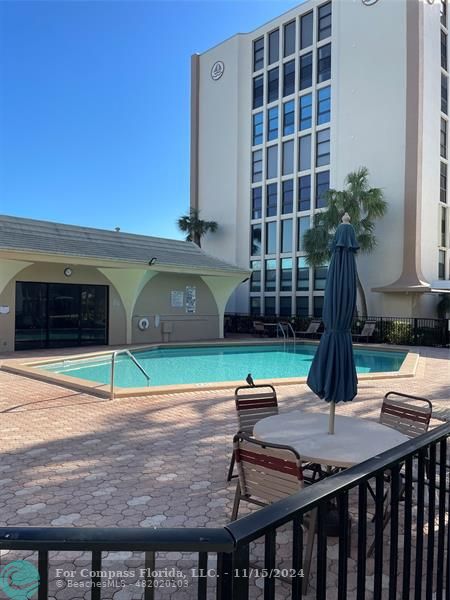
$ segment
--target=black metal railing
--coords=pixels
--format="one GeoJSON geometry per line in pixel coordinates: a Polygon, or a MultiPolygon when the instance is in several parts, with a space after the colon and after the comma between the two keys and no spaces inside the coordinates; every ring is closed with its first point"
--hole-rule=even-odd
{"type": "MultiPolygon", "coordinates": [[[[371,316],[367,317],[355,317],[352,326],[352,333],[357,334],[361,333],[367,320],[376,323],[374,333],[366,340],[371,342],[400,345],[418,345],[443,347],[448,346],[450,342],[449,319],[418,318],[400,317],[384,317],[371,316]]],[[[236,314],[228,313],[225,317],[225,335],[234,333],[247,334],[255,334],[254,321],[259,321],[270,323],[287,321],[291,323],[295,331],[300,332],[305,331],[312,319],[321,319],[316,316],[281,316],[277,315],[263,316],[254,316],[246,314],[236,314]]],[[[276,329],[268,329],[268,333],[276,334],[276,329]]]]}
{"type": "Polygon", "coordinates": [[[84,598],[88,587],[93,600],[100,600],[106,587],[116,579],[101,572],[105,567],[104,553],[122,551],[141,553],[143,571],[136,581],[122,581],[119,585],[139,585],[145,600],[161,597],[157,580],[169,581],[171,588],[183,581],[190,599],[245,600],[257,592],[266,600],[274,600],[280,587],[284,596],[297,600],[303,597],[307,583],[312,597],[325,600],[331,587],[333,598],[364,600],[369,597],[375,600],[448,598],[450,588],[449,465],[448,438],[450,434],[450,424],[444,424],[429,432],[371,459],[312,485],[298,493],[220,528],[149,529],[38,528],[0,527],[0,549],[13,551],[1,559],[4,565],[27,551],[27,560],[36,563],[40,577],[38,600],[54,596],[58,580],[55,576],[52,552],[63,550],[67,552],[81,550],[90,553],[89,586],[77,585],[78,594],[84,598]],[[303,564],[303,525],[314,510],[318,511],[314,560],[309,581],[305,583],[301,576],[303,564]],[[338,513],[338,541],[332,556],[327,536],[329,506],[336,506],[338,513]],[[184,573],[180,554],[171,558],[171,552],[187,553],[184,573]],[[355,572],[351,575],[349,553],[355,572]],[[167,575],[172,568],[181,570],[167,575]],[[30,550],[38,555],[29,556],[30,550]]]}

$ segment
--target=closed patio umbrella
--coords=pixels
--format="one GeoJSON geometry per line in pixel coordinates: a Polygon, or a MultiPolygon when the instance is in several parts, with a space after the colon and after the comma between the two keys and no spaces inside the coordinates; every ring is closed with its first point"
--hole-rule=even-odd
{"type": "Polygon", "coordinates": [[[325,290],[322,321],[324,322],[325,330],[322,336],[308,375],[307,384],[320,398],[330,402],[329,434],[334,434],[334,427],[335,403],[343,401],[351,401],[357,394],[357,378],[352,345],[351,327],[356,305],[356,267],[355,254],[359,247],[357,243],[354,227],[350,224],[350,216],[346,213],[336,231],[332,244],[332,256],[328,272],[325,290]]]}

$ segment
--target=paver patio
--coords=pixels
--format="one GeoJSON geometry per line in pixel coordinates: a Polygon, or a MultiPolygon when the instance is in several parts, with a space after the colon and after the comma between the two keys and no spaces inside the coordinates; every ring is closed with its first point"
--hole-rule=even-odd
{"type": "MultiPolygon", "coordinates": [[[[236,481],[226,484],[226,475],[230,457],[231,441],[237,427],[232,390],[206,391],[158,396],[107,400],[0,371],[0,526],[195,527],[224,525],[229,521],[236,481]]],[[[444,419],[450,415],[450,353],[449,349],[413,348],[420,356],[416,377],[408,379],[371,381],[360,384],[358,396],[354,402],[337,406],[337,413],[377,419],[384,393],[393,390],[427,396],[433,403],[435,417],[444,419]]],[[[57,578],[55,568],[77,569],[90,564],[86,553],[52,553],[51,591],[56,599],[89,598],[90,590],[67,587],[67,578],[57,578]]],[[[278,386],[280,412],[300,408],[306,411],[327,411],[326,405],[315,397],[305,385],[278,386]]],[[[142,555],[110,553],[103,567],[123,570],[142,567],[142,555]]],[[[135,586],[130,579],[124,588],[104,589],[102,597],[118,600],[142,597],[142,589],[135,586]]],[[[329,557],[331,561],[327,583],[332,599],[337,573],[337,541],[330,537],[329,557]]],[[[196,564],[191,555],[174,554],[158,560],[158,567],[177,565],[185,570],[196,564]]],[[[162,590],[162,597],[193,598],[195,587],[162,590]]],[[[356,561],[350,558],[349,591],[356,587],[356,561]]],[[[287,532],[279,536],[280,557],[289,546],[287,532]]],[[[279,598],[287,597],[290,588],[283,584],[277,594],[279,598]]],[[[4,552],[0,558],[3,565],[11,559],[13,553],[4,552]]],[[[257,597],[261,584],[252,587],[252,597],[257,597]]],[[[241,514],[249,510],[243,502],[241,514]]]]}

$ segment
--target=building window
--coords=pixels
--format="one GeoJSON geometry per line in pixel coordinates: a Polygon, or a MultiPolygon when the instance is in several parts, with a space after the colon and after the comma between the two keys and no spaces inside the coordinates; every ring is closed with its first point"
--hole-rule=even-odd
{"type": "Polygon", "coordinates": [[[441,110],[444,114],[448,114],[448,76],[443,73],[441,73],[441,110]]]}
{"type": "Polygon", "coordinates": [[[305,211],[310,210],[311,206],[311,175],[306,175],[299,178],[298,183],[298,211],[305,211]]]}
{"type": "Polygon", "coordinates": [[[311,135],[307,135],[299,138],[299,171],[307,170],[311,168],[311,135]]]}
{"type": "Polygon", "coordinates": [[[278,171],[278,146],[274,145],[267,148],[267,178],[269,179],[277,177],[278,171]]]}
{"type": "Polygon", "coordinates": [[[288,253],[292,252],[292,238],[293,232],[292,219],[286,219],[281,221],[282,226],[281,245],[281,253],[288,253]]]}
{"type": "Polygon", "coordinates": [[[280,316],[290,317],[292,314],[292,301],[290,296],[280,296],[280,308],[279,312],[280,316]]]}
{"type": "Polygon", "coordinates": [[[312,52],[310,52],[300,57],[300,62],[299,85],[299,89],[302,90],[308,88],[312,86],[312,52]]]}
{"type": "Polygon", "coordinates": [[[281,268],[280,287],[280,291],[292,291],[292,258],[281,258],[281,268]]]}
{"type": "Polygon", "coordinates": [[[309,315],[309,300],[308,296],[297,296],[296,301],[296,315],[300,317],[308,317],[309,315]]]}
{"type": "Polygon", "coordinates": [[[283,66],[283,96],[287,96],[295,92],[295,62],[293,59],[292,61],[286,62],[283,66]]]}
{"type": "Polygon", "coordinates": [[[263,141],[263,113],[261,112],[253,115],[253,145],[260,145],[263,141]]]}
{"type": "Polygon", "coordinates": [[[277,225],[276,221],[271,221],[273,222],[266,223],[266,254],[276,254],[276,245],[277,247],[276,241],[277,225]]]}
{"type": "Polygon", "coordinates": [[[300,49],[304,49],[312,45],[313,41],[313,12],[310,12],[300,18],[300,49]]]}
{"type": "Polygon", "coordinates": [[[252,153],[252,182],[258,182],[262,180],[262,150],[257,150],[252,153]]]}
{"type": "Polygon", "coordinates": [[[318,49],[317,62],[317,84],[328,80],[331,78],[331,44],[326,44],[328,45],[323,46],[318,49]]]}
{"type": "Polygon", "coordinates": [[[295,129],[294,123],[295,113],[295,100],[290,100],[292,101],[286,102],[283,106],[283,135],[289,135],[294,133],[295,129]]]}
{"type": "Polygon", "coordinates": [[[318,91],[317,100],[317,125],[321,125],[330,122],[331,110],[331,86],[326,86],[328,87],[323,88],[318,91]]]}
{"type": "Polygon", "coordinates": [[[438,273],[438,279],[445,279],[445,251],[441,250],[439,250],[439,254],[438,273]]]}
{"type": "Polygon", "coordinates": [[[447,0],[441,0],[440,11],[440,20],[442,25],[447,28],[447,0]]]}
{"type": "Polygon", "coordinates": [[[261,291],[261,260],[255,260],[250,262],[250,267],[252,271],[251,279],[250,284],[250,291],[257,292],[261,291]]]}
{"type": "Polygon", "coordinates": [[[264,95],[264,79],[263,75],[253,78],[253,109],[258,108],[263,105],[264,95]]]}
{"type": "Polygon", "coordinates": [[[267,86],[268,90],[267,91],[268,103],[272,102],[278,99],[279,95],[279,71],[278,66],[268,72],[268,79],[267,86]]]}
{"type": "Polygon", "coordinates": [[[447,34],[443,31],[441,31],[441,67],[446,70],[447,70],[447,34]]]}
{"type": "Polygon", "coordinates": [[[297,251],[304,251],[304,236],[306,232],[310,227],[310,217],[308,216],[298,218],[298,230],[297,251]]]}
{"type": "Polygon", "coordinates": [[[267,141],[273,140],[278,138],[278,106],[271,108],[268,111],[267,137],[267,141]]]}
{"type": "Polygon", "coordinates": [[[294,140],[290,140],[283,143],[283,152],[282,175],[288,175],[293,173],[294,157],[294,140]]]}
{"type": "Polygon", "coordinates": [[[253,70],[258,71],[264,67],[264,39],[263,37],[253,42],[253,70]]]}
{"type": "Polygon", "coordinates": [[[331,8],[331,2],[330,2],[319,7],[318,14],[318,40],[320,41],[326,38],[331,36],[332,29],[331,8]]]}
{"type": "Polygon", "coordinates": [[[326,129],[317,132],[316,137],[316,167],[327,165],[330,163],[330,129],[326,129]]]}
{"type": "Polygon", "coordinates": [[[324,298],[323,296],[314,296],[313,299],[313,316],[316,318],[320,318],[322,317],[324,298]]]}
{"type": "Polygon", "coordinates": [[[279,60],[279,30],[277,29],[269,34],[269,65],[279,60]]]}
{"type": "Polygon", "coordinates": [[[288,214],[293,212],[293,180],[282,181],[282,214],[288,214]]]}
{"type": "Polygon", "coordinates": [[[443,203],[447,203],[447,164],[442,162],[440,164],[440,201],[443,203]]]}
{"type": "Polygon", "coordinates": [[[257,187],[252,189],[252,219],[260,219],[262,216],[262,187],[257,187]]]}
{"type": "Polygon", "coordinates": [[[276,259],[269,259],[265,261],[265,291],[276,291],[276,259]]]}
{"type": "Polygon", "coordinates": [[[256,225],[251,225],[251,256],[257,256],[261,255],[261,251],[262,229],[260,224],[256,225]]]}
{"type": "Polygon", "coordinates": [[[287,57],[295,52],[295,30],[296,26],[295,21],[290,22],[284,25],[284,57],[287,57]]]}
{"type": "Polygon", "coordinates": [[[297,284],[296,282],[297,291],[309,291],[309,268],[306,262],[306,257],[298,257],[297,262],[297,284]]]}
{"type": "Polygon", "coordinates": [[[314,290],[321,291],[325,289],[326,280],[327,278],[328,266],[322,266],[314,268],[314,290]]]}
{"type": "Polygon", "coordinates": [[[261,301],[260,297],[251,297],[250,300],[250,314],[253,316],[260,316],[261,312],[261,301]]]}
{"type": "Polygon", "coordinates": [[[312,94],[308,94],[301,97],[299,101],[299,112],[300,110],[299,119],[299,130],[309,129],[312,125],[312,94]]]}
{"type": "Polygon", "coordinates": [[[315,192],[316,196],[316,203],[315,201],[316,208],[323,208],[327,206],[327,200],[326,195],[330,188],[330,171],[324,171],[316,174],[316,188],[315,192]]]}
{"type": "Polygon", "coordinates": [[[440,139],[440,153],[441,157],[446,158],[447,158],[447,122],[446,120],[441,118],[440,139]]]}
{"type": "Polygon", "coordinates": [[[447,209],[445,207],[441,207],[441,237],[440,244],[443,248],[448,246],[447,239],[447,221],[446,217],[447,213],[447,209]]]}
{"type": "Polygon", "coordinates": [[[266,189],[267,193],[266,204],[266,217],[277,216],[277,183],[273,183],[268,185],[267,185],[266,189]]]}
{"type": "Polygon", "coordinates": [[[265,307],[264,314],[266,316],[274,316],[276,313],[276,298],[272,296],[266,296],[264,300],[264,309],[265,307]]]}

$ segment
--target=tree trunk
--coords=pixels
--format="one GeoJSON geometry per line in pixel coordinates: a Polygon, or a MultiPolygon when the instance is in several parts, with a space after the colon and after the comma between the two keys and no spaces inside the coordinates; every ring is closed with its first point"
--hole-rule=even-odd
{"type": "Polygon", "coordinates": [[[360,301],[361,307],[361,315],[364,319],[368,316],[367,304],[366,299],[365,292],[361,282],[358,274],[356,275],[357,279],[357,289],[360,301]]]}
{"type": "Polygon", "coordinates": [[[195,244],[199,247],[201,247],[201,236],[199,234],[195,233],[194,234],[194,238],[193,240],[195,244]]]}

